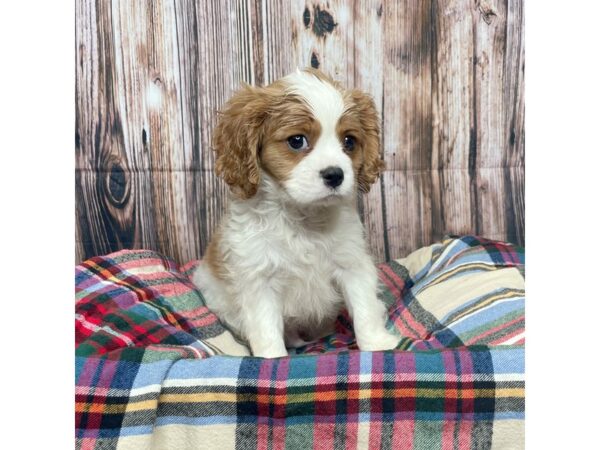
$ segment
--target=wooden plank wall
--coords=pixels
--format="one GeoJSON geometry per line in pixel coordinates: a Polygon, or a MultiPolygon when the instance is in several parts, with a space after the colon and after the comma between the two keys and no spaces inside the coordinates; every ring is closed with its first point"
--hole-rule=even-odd
{"type": "Polygon", "coordinates": [[[400,257],[449,233],[471,233],[524,244],[524,86],[523,3],[518,0],[379,0],[375,1],[179,0],[79,0],[76,4],[76,261],[123,248],[154,248],[181,263],[201,256],[227,204],[227,186],[213,174],[214,158],[209,146],[216,111],[242,83],[267,84],[298,67],[317,66],[347,85],[372,93],[382,116],[384,157],[388,168],[373,189],[358,202],[376,260],[400,257]]]}

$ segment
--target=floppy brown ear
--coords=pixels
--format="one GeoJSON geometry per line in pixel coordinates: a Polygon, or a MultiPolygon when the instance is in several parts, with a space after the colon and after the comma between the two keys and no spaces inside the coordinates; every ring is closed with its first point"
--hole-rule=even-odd
{"type": "Polygon", "coordinates": [[[255,88],[247,85],[238,91],[234,95],[225,105],[219,116],[213,139],[213,148],[216,154],[216,160],[215,167],[217,175],[222,177],[236,195],[246,199],[256,194],[260,180],[260,172],[258,162],[258,154],[262,138],[263,124],[267,108],[266,99],[261,93],[261,88],[255,88]]]}
{"type": "Polygon", "coordinates": [[[357,110],[364,133],[363,154],[363,162],[359,169],[357,178],[359,190],[365,193],[369,192],[371,186],[377,179],[385,167],[385,163],[380,156],[380,132],[379,119],[375,104],[372,97],[358,90],[353,90],[351,93],[352,100],[357,110]]]}

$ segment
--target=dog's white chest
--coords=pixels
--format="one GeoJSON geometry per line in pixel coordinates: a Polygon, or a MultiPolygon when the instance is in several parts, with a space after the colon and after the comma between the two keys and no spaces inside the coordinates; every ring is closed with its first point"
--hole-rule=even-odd
{"type": "Polygon", "coordinates": [[[284,317],[296,320],[309,322],[320,321],[333,316],[337,313],[342,298],[335,286],[333,281],[334,277],[335,265],[332,260],[331,253],[321,246],[312,242],[304,242],[296,245],[291,245],[287,250],[287,263],[282,264],[277,271],[275,284],[281,303],[284,317]]]}
{"type": "Polygon", "coordinates": [[[348,248],[356,244],[356,238],[343,234],[344,228],[352,227],[350,218],[343,217],[344,226],[340,226],[340,217],[327,217],[327,221],[312,223],[307,226],[278,216],[267,222],[268,227],[252,234],[252,238],[247,241],[246,249],[250,250],[243,259],[254,268],[256,277],[263,279],[274,292],[279,303],[285,320],[300,323],[313,324],[334,318],[340,310],[343,298],[335,281],[335,275],[340,269],[339,264],[340,260],[347,260],[348,248]]]}

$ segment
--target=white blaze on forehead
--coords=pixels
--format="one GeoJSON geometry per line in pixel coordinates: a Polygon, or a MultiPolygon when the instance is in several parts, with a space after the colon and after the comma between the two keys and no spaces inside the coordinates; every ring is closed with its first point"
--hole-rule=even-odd
{"type": "Polygon", "coordinates": [[[320,123],[323,130],[335,130],[338,121],[345,109],[342,95],[336,88],[327,82],[321,80],[309,72],[297,71],[285,77],[284,79],[288,85],[286,92],[295,94],[301,96],[306,102],[311,109],[315,117],[320,123]]]}

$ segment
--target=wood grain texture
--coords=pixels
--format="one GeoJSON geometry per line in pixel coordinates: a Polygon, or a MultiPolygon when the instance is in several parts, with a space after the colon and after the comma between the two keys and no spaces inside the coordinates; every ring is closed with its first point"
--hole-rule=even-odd
{"type": "Polygon", "coordinates": [[[428,1],[412,0],[400,2],[385,2],[382,10],[384,35],[384,70],[383,89],[384,93],[383,130],[384,155],[388,170],[382,177],[382,189],[384,193],[388,251],[390,257],[398,257],[432,241],[431,171],[432,163],[432,65],[433,41],[432,6],[428,1]]]}
{"type": "Polygon", "coordinates": [[[265,85],[299,67],[318,67],[346,85],[370,92],[381,114],[383,154],[388,168],[369,193],[358,202],[375,260],[398,258],[449,233],[470,233],[524,244],[524,81],[523,4],[518,0],[289,1],[253,0],[157,0],[149,3],[123,0],[81,0],[76,3],[76,261],[123,248],[151,248],[182,262],[201,257],[227,205],[227,188],[213,172],[214,159],[210,144],[217,111],[243,82],[265,85]]]}

